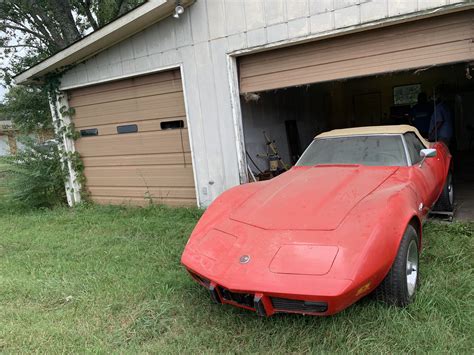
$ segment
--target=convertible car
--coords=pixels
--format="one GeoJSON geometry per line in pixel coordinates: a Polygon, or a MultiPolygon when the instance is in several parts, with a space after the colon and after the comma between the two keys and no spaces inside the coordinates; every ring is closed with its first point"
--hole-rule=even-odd
{"type": "Polygon", "coordinates": [[[329,315],[339,312],[373,291],[376,297],[390,304],[403,307],[411,303],[416,293],[419,273],[419,254],[422,243],[422,223],[432,208],[451,210],[453,205],[453,190],[451,174],[451,156],[445,144],[440,142],[432,143],[426,142],[413,126],[390,126],[366,127],[335,130],[318,135],[291,170],[269,181],[245,184],[226,191],[211,204],[194,229],[182,255],[182,262],[194,280],[207,288],[213,301],[253,310],[260,316],[269,316],[277,312],[316,315],[329,315]]]}

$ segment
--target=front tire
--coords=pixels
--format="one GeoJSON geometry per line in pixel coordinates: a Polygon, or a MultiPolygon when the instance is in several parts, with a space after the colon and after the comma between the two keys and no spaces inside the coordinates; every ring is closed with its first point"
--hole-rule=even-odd
{"type": "Polygon", "coordinates": [[[413,225],[408,225],[401,241],[397,255],[388,274],[376,290],[376,297],[388,304],[400,307],[405,307],[411,303],[414,299],[418,283],[419,273],[418,269],[419,265],[418,234],[413,225]]]}

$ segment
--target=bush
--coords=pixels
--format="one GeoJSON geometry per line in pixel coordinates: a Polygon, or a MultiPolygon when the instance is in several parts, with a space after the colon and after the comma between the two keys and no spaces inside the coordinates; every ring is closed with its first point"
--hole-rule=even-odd
{"type": "Polygon", "coordinates": [[[64,185],[65,178],[61,164],[59,150],[56,142],[52,140],[47,142],[39,143],[30,138],[22,139],[23,147],[14,155],[6,159],[6,184],[9,196],[13,201],[22,205],[35,208],[44,207],[52,207],[66,202],[66,197],[64,185]]]}

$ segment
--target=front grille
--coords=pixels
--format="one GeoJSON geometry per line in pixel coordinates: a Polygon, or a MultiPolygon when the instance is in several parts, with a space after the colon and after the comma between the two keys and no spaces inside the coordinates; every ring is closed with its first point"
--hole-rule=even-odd
{"type": "Polygon", "coordinates": [[[210,281],[192,272],[190,272],[191,276],[198,282],[207,288],[211,287],[210,286],[210,281]]]}
{"type": "Polygon", "coordinates": [[[233,292],[225,288],[221,287],[219,287],[219,292],[223,299],[229,301],[234,302],[240,305],[246,306],[252,308],[254,308],[254,296],[253,294],[243,293],[239,293],[233,292]]]}
{"type": "Polygon", "coordinates": [[[304,301],[300,300],[296,300],[281,298],[272,297],[271,300],[273,307],[277,311],[291,311],[303,313],[323,313],[327,311],[328,307],[327,303],[323,302],[304,301]]]}

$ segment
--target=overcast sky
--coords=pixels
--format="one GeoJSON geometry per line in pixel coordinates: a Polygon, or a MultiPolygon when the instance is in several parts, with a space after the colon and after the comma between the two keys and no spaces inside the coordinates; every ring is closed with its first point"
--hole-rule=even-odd
{"type": "MultiPolygon", "coordinates": [[[[0,78],[0,102],[3,102],[4,96],[7,91],[7,89],[3,86],[4,82],[0,78]]],[[[18,43],[18,39],[22,37],[22,32],[18,31],[15,31],[14,35],[11,40],[11,44],[13,45],[18,43]]],[[[2,62],[0,59],[0,64],[2,67],[8,65],[8,58],[4,58],[2,62]]],[[[21,48],[18,52],[21,56],[24,50],[22,49],[21,48]]],[[[1,3],[2,0],[0,0],[1,3]]]]}
{"type": "MultiPolygon", "coordinates": [[[[4,97],[6,90],[6,89],[3,85],[3,80],[0,79],[0,102],[3,102],[4,97]]],[[[0,59],[0,64],[2,67],[6,64],[6,60],[3,60],[3,63],[0,59]]]]}
{"type": "MultiPolygon", "coordinates": [[[[6,92],[6,88],[2,85],[4,84],[3,80],[0,79],[0,102],[3,102],[4,96],[6,92]]],[[[0,66],[6,66],[8,62],[5,58],[4,60],[0,60],[0,66]]]]}
{"type": "Polygon", "coordinates": [[[3,101],[3,100],[6,90],[3,86],[0,86],[0,102],[3,101]]]}

